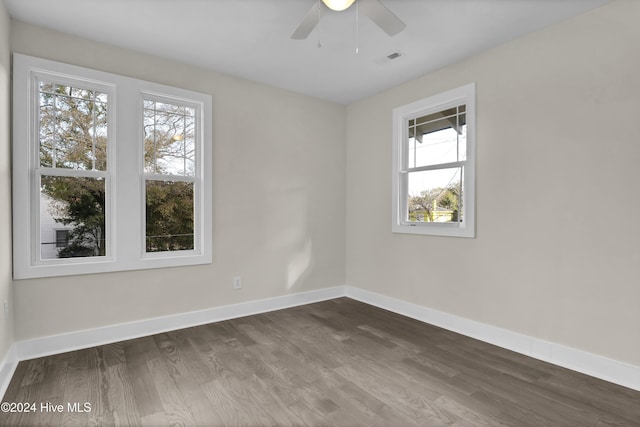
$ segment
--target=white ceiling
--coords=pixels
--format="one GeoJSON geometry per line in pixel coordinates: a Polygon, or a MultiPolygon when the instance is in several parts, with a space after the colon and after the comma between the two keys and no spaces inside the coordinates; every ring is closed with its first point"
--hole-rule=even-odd
{"type": "Polygon", "coordinates": [[[346,104],[384,90],[528,33],[564,20],[603,4],[608,0],[383,0],[384,4],[407,24],[407,29],[391,38],[364,16],[360,17],[359,52],[356,56],[356,8],[326,14],[307,40],[291,40],[290,36],[316,0],[4,0],[13,18],[87,38],[223,72],[298,92],[346,104]],[[403,54],[391,62],[385,56],[397,50],[403,54]]]}

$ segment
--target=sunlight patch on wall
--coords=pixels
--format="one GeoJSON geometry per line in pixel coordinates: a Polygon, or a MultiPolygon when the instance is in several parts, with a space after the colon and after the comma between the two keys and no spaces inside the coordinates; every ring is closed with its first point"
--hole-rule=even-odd
{"type": "Polygon", "coordinates": [[[288,265],[287,274],[287,289],[293,289],[299,280],[304,277],[306,272],[310,271],[312,256],[312,244],[311,239],[307,238],[301,251],[293,255],[291,260],[288,265]]]}

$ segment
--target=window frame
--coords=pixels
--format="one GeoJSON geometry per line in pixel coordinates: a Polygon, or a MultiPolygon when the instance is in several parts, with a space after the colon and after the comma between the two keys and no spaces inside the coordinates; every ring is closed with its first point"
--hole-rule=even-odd
{"type": "Polygon", "coordinates": [[[212,100],[211,95],[35,57],[13,53],[13,200],[13,279],[21,279],[206,264],[212,262],[212,100]],[[72,84],[108,92],[108,121],[107,164],[106,171],[62,170],[49,169],[44,175],[67,176],[105,176],[105,200],[106,256],[63,258],[43,260],[40,255],[40,193],[39,178],[44,172],[40,165],[39,112],[39,92],[38,79],[44,77],[49,81],[72,84]],[[143,97],[147,94],[198,106],[196,150],[196,174],[194,178],[194,198],[197,208],[194,212],[194,250],[168,252],[160,256],[148,256],[145,251],[144,228],[144,188],[131,182],[144,182],[143,133],[143,97]]]}
{"type": "Polygon", "coordinates": [[[146,203],[142,203],[142,236],[143,246],[142,257],[146,259],[154,259],[169,258],[175,256],[187,256],[198,253],[199,249],[202,245],[203,238],[200,230],[202,211],[201,207],[202,197],[196,197],[201,192],[202,182],[196,178],[201,175],[202,163],[202,151],[201,146],[198,142],[202,136],[201,124],[202,120],[202,103],[196,103],[192,100],[149,91],[142,91],[140,95],[142,108],[140,114],[144,123],[144,100],[149,100],[177,105],[195,109],[195,121],[194,125],[195,133],[195,169],[194,176],[151,173],[145,172],[144,155],[144,124],[141,126],[140,143],[142,162],[142,197],[146,202],[146,185],[147,181],[165,182],[169,181],[180,182],[191,182],[194,186],[194,250],[146,252],[146,203]]]}
{"type": "Polygon", "coordinates": [[[393,122],[392,155],[392,233],[402,233],[441,236],[475,238],[476,221],[475,216],[475,171],[476,161],[475,82],[437,94],[393,109],[392,118],[393,122]],[[463,221],[459,222],[424,222],[408,221],[408,178],[410,171],[406,163],[408,159],[408,136],[409,121],[418,117],[436,113],[462,104],[466,105],[466,160],[430,165],[426,170],[439,170],[454,167],[461,167],[463,191],[462,199],[463,221]]]}
{"type": "MultiPolygon", "coordinates": [[[[34,213],[30,212],[31,226],[35,232],[30,233],[31,254],[32,266],[56,266],[64,264],[80,264],[90,262],[102,263],[112,261],[113,219],[113,202],[114,198],[112,170],[115,159],[114,128],[115,120],[114,108],[109,107],[107,111],[107,166],[105,170],[85,170],[40,166],[39,125],[39,82],[46,81],[91,90],[99,90],[108,94],[108,106],[115,106],[115,86],[111,83],[99,79],[94,76],[77,76],[60,73],[59,70],[34,69],[30,74],[29,110],[29,117],[34,119],[28,123],[30,133],[29,152],[29,159],[30,181],[29,190],[34,213]],[[41,201],[40,192],[36,191],[43,176],[58,177],[103,179],[105,187],[105,256],[45,259],[41,259],[41,239],[40,224],[41,201]]],[[[16,92],[14,87],[14,101],[16,92]]],[[[14,121],[14,130],[17,125],[14,121]]]]}

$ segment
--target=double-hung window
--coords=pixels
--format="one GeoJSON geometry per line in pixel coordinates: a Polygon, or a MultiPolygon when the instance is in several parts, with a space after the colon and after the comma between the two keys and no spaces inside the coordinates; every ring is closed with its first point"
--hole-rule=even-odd
{"type": "Polygon", "coordinates": [[[18,54],[14,54],[13,206],[14,212],[14,275],[16,279],[211,263],[211,96],[200,93],[18,54]]]}
{"type": "Polygon", "coordinates": [[[393,219],[392,232],[464,237],[475,237],[475,84],[470,84],[394,109],[393,114],[394,131],[393,150],[393,219]]]}
{"type": "Polygon", "coordinates": [[[194,227],[200,222],[194,216],[199,210],[194,197],[198,192],[196,149],[199,109],[197,105],[145,94],[143,100],[144,129],[145,215],[145,254],[181,250],[193,250],[197,245],[195,240],[199,237],[194,227]],[[167,215],[164,211],[168,205],[174,207],[172,215],[167,215]]]}
{"type": "Polygon", "coordinates": [[[113,86],[96,82],[80,80],[67,76],[58,76],[36,71],[33,77],[33,100],[36,106],[33,112],[34,152],[37,156],[33,170],[32,202],[39,205],[39,215],[32,216],[39,234],[33,237],[37,244],[32,247],[32,257],[43,265],[54,259],[66,258],[67,264],[86,257],[104,258],[111,256],[111,245],[110,206],[112,202],[110,172],[113,120],[112,106],[113,86]],[[59,244],[59,230],[55,231],[55,241],[50,241],[54,235],[53,224],[69,227],[66,231],[66,245],[59,244]]]}

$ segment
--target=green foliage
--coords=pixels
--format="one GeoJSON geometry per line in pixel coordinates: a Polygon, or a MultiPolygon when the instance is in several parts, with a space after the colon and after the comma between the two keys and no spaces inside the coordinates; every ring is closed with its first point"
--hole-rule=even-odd
{"type": "Polygon", "coordinates": [[[147,252],[186,250],[194,248],[194,238],[193,183],[188,182],[156,181],[147,181],[146,190],[146,248],[147,252]]]}
{"type": "Polygon", "coordinates": [[[105,256],[105,183],[102,179],[66,177],[42,176],[41,191],[55,201],[51,208],[54,219],[61,224],[74,226],[69,232],[69,245],[65,248],[60,249],[58,256],[62,258],[66,257],[105,256]]]}
{"type": "Polygon", "coordinates": [[[453,211],[451,221],[458,221],[460,196],[460,188],[458,184],[451,184],[445,188],[435,188],[421,192],[419,196],[409,196],[408,205],[409,215],[410,219],[414,221],[418,220],[428,222],[432,222],[436,220],[435,209],[438,207],[453,211]]]}

